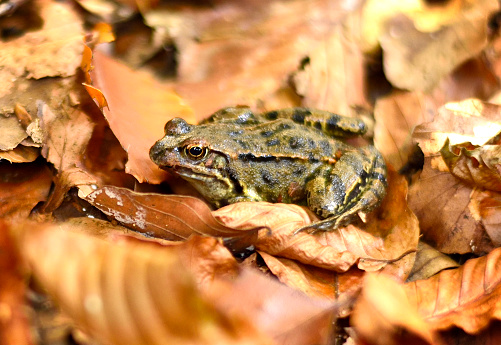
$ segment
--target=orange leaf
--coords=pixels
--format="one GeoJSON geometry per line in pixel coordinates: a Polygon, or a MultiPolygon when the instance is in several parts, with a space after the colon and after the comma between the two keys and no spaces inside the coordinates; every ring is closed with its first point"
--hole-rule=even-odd
{"type": "Polygon", "coordinates": [[[442,330],[455,326],[464,329],[467,333],[475,334],[486,328],[489,323],[494,320],[501,320],[501,269],[501,248],[497,248],[486,256],[480,258],[468,260],[464,265],[456,269],[443,271],[429,279],[408,283],[404,287],[411,304],[417,307],[419,312],[429,323],[433,329],[442,330]]]}

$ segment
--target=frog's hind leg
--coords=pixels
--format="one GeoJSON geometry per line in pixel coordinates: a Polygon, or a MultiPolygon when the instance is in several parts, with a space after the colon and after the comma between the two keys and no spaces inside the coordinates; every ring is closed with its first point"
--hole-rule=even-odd
{"type": "Polygon", "coordinates": [[[386,166],[380,153],[372,145],[355,151],[345,153],[334,166],[325,166],[320,168],[319,175],[307,183],[308,201],[309,207],[317,214],[325,219],[302,228],[296,231],[310,230],[317,231],[331,231],[348,224],[354,220],[360,212],[369,212],[379,205],[386,193],[386,166]]]}

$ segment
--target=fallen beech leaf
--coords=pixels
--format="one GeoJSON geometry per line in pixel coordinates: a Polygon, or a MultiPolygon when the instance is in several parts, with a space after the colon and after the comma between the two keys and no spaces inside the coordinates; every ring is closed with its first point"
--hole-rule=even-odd
{"type": "Polygon", "coordinates": [[[15,116],[5,117],[0,115],[0,151],[6,151],[11,150],[18,146],[22,141],[28,137],[28,135],[21,125],[18,120],[15,116]]]}
{"type": "Polygon", "coordinates": [[[11,150],[7,151],[0,151],[0,160],[4,159],[12,163],[26,163],[35,161],[40,155],[40,149],[36,147],[29,147],[20,145],[15,148],[11,150]]]}
{"type": "Polygon", "coordinates": [[[355,114],[354,105],[366,108],[370,107],[363,91],[364,91],[364,64],[363,57],[357,45],[345,35],[345,31],[341,25],[336,25],[329,34],[327,38],[320,42],[316,48],[308,55],[309,59],[303,70],[297,72],[294,76],[295,89],[303,97],[301,105],[326,110],[347,116],[355,114]]]}
{"type": "Polygon", "coordinates": [[[325,72],[335,80],[353,81],[347,76],[353,76],[358,81],[362,80],[359,71],[351,72],[345,77],[345,60],[334,53],[338,52],[339,44],[325,57],[320,57],[322,48],[330,49],[331,40],[340,30],[340,21],[348,11],[340,3],[315,0],[306,2],[296,1],[286,3],[270,1],[219,2],[210,7],[167,6],[143,13],[146,22],[154,27],[156,32],[165,33],[164,41],[171,40],[179,47],[178,58],[178,79],[172,86],[192,108],[198,120],[225,106],[243,104],[256,108],[271,110],[269,100],[275,105],[277,96],[286,88],[289,77],[311,53],[316,54],[314,64],[320,64],[309,75],[312,89],[308,91],[308,98],[313,98],[316,91],[326,95],[324,99],[327,103],[331,97],[342,101],[341,107],[333,101],[329,104],[345,110],[347,101],[359,101],[360,94],[353,90],[353,99],[345,100],[332,90],[336,83],[324,80],[325,72]],[[329,69],[336,65],[337,59],[342,60],[333,74],[329,69]],[[322,66],[322,61],[329,63],[328,67],[322,66]],[[330,88],[320,90],[324,85],[330,88]]]}
{"type": "Polygon", "coordinates": [[[423,344],[441,344],[438,340],[438,334],[432,330],[418,313],[415,306],[409,303],[404,288],[392,279],[384,275],[366,274],[361,296],[356,303],[351,318],[351,323],[354,327],[357,337],[363,338],[363,344],[374,345],[423,344]]]}
{"type": "Polygon", "coordinates": [[[21,270],[21,259],[17,251],[13,240],[11,239],[8,226],[2,221],[0,221],[0,321],[0,344],[10,344],[29,345],[33,344],[32,330],[27,317],[25,301],[26,287],[26,283],[21,270]]]}
{"type": "Polygon", "coordinates": [[[260,252],[260,254],[270,270],[282,283],[301,291],[310,296],[324,298],[337,299],[343,294],[356,291],[361,285],[364,272],[356,268],[352,268],[346,272],[342,273],[333,272],[325,269],[303,264],[293,260],[272,256],[264,252],[260,252]]]}
{"type": "Polygon", "coordinates": [[[242,232],[228,227],[222,224],[213,217],[209,208],[203,201],[189,196],[167,195],[148,193],[136,193],[124,188],[105,186],[86,196],[86,200],[106,214],[129,227],[146,235],[172,240],[186,239],[193,234],[201,234],[218,237],[242,236],[242,232]]]}
{"type": "Polygon", "coordinates": [[[451,1],[443,5],[432,6],[425,1],[403,2],[397,2],[389,0],[390,6],[386,6],[377,1],[369,1],[364,7],[361,21],[362,25],[362,38],[366,50],[373,50],[377,39],[383,50],[385,75],[394,86],[403,89],[429,91],[445,76],[466,60],[479,54],[487,45],[487,25],[490,15],[499,9],[499,5],[496,1],[486,0],[471,2],[451,1]]]}
{"type": "Polygon", "coordinates": [[[191,110],[180,97],[164,85],[154,80],[152,76],[135,72],[115,61],[99,51],[94,51],[94,63],[95,67],[91,74],[94,82],[93,86],[99,89],[106,98],[109,107],[102,109],[110,127],[122,146],[128,152],[128,161],[126,167],[126,172],[130,173],[140,182],[159,183],[166,179],[166,173],[158,168],[149,158],[149,149],[155,142],[163,136],[163,127],[168,120],[174,117],[182,117],[189,121],[193,122],[191,110]]]}
{"type": "Polygon", "coordinates": [[[450,145],[448,138],[440,152],[443,159],[449,170],[454,176],[471,185],[481,187],[490,190],[501,192],[501,145],[487,145],[481,146],[473,145],[469,142],[455,145],[450,145]]]}
{"type": "Polygon", "coordinates": [[[471,334],[475,334],[486,328],[491,321],[501,319],[501,272],[499,268],[501,264],[501,249],[497,248],[486,256],[480,258],[468,260],[465,264],[456,269],[443,271],[427,280],[415,281],[404,285],[404,289],[411,304],[417,307],[420,314],[434,330],[443,330],[454,326],[459,327],[471,334]]]}
{"type": "Polygon", "coordinates": [[[0,162],[0,176],[2,176],[0,183],[0,218],[15,221],[27,218],[33,208],[40,202],[46,200],[52,183],[52,174],[47,166],[38,162],[21,164],[12,164],[5,162],[0,162]]]}
{"type": "Polygon", "coordinates": [[[244,269],[240,275],[232,281],[224,280],[216,280],[209,290],[203,292],[217,305],[219,310],[228,311],[238,311],[238,315],[243,315],[253,320],[258,329],[273,337],[277,344],[300,345],[309,345],[320,344],[324,345],[333,344],[331,332],[332,320],[338,308],[343,307],[343,303],[330,301],[324,298],[311,298],[272,279],[261,274],[257,270],[244,269]]]}
{"type": "Polygon", "coordinates": [[[43,25],[40,30],[29,31],[20,37],[13,40],[2,42],[2,57],[0,61],[0,79],[2,83],[0,90],[0,98],[9,94],[14,86],[18,78],[22,77],[39,79],[44,77],[57,76],[65,77],[74,75],[79,64],[83,48],[83,23],[77,12],[73,11],[71,4],[55,2],[44,0],[37,0],[32,6],[37,6],[43,25]]]}
{"type": "Polygon", "coordinates": [[[424,100],[424,96],[417,92],[406,92],[398,91],[377,100],[374,111],[375,124],[374,131],[374,145],[383,155],[387,164],[391,165],[397,170],[403,167],[408,160],[409,155],[414,151],[414,144],[412,140],[412,132],[415,126],[425,121],[427,115],[423,104],[424,100]]]}
{"type": "Polygon", "coordinates": [[[434,275],[443,270],[457,267],[460,265],[448,256],[440,252],[426,243],[420,241],[418,247],[416,258],[411,272],[407,280],[408,282],[413,281],[426,279],[434,275]]]}
{"type": "Polygon", "coordinates": [[[83,167],[82,160],[82,156],[86,148],[93,131],[94,125],[87,115],[80,110],[61,105],[64,110],[56,113],[51,110],[47,104],[40,101],[37,103],[38,109],[38,115],[41,121],[44,132],[44,144],[42,148],[42,155],[57,168],[60,172],[75,167],[83,167]]]}
{"type": "Polygon", "coordinates": [[[65,312],[99,341],[108,344],[217,344],[272,344],[269,338],[254,327],[251,321],[238,313],[216,309],[211,301],[200,294],[188,269],[184,266],[175,253],[164,248],[134,241],[115,244],[74,232],[58,230],[58,225],[39,227],[33,225],[18,232],[17,244],[36,278],[54,298],[65,312]]]}
{"type": "Polygon", "coordinates": [[[500,118],[501,106],[487,103],[474,99],[470,99],[459,102],[449,103],[440,108],[432,122],[425,123],[418,126],[414,129],[413,137],[419,144],[425,156],[437,156],[448,137],[452,144],[470,142],[474,145],[482,145],[495,136],[501,131],[501,122],[500,118]]]}
{"type": "Polygon", "coordinates": [[[449,173],[449,169],[440,155],[439,151],[449,137],[451,143],[463,143],[467,141],[475,145],[481,145],[487,142],[501,131],[500,106],[481,102],[477,100],[467,100],[462,102],[448,104],[441,108],[433,121],[416,127],[414,135],[425,155],[425,162],[423,171],[418,182],[413,185],[409,194],[409,204],[420,220],[420,226],[425,238],[439,250],[445,253],[465,253],[472,252],[480,254],[484,254],[501,244],[497,231],[500,222],[496,218],[500,207],[495,207],[490,210],[479,206],[489,204],[488,200],[499,200],[499,193],[474,189],[469,185],[465,184],[449,173]],[[483,221],[490,222],[490,227],[486,226],[483,221]],[[484,214],[489,220],[483,218],[484,214]],[[486,203],[481,202],[486,199],[486,203]]]}
{"type": "MultiPolygon", "coordinates": [[[[375,271],[383,267],[388,263],[395,261],[416,250],[419,236],[419,228],[417,220],[406,204],[407,185],[404,178],[395,173],[390,171],[388,194],[379,209],[370,215],[366,224],[352,224],[334,231],[311,233],[303,232],[294,234],[299,227],[309,224],[314,219],[312,213],[300,207],[295,205],[260,203],[238,203],[227,206],[213,212],[214,216],[229,227],[238,229],[264,227],[270,228],[272,232],[260,231],[253,243],[256,248],[271,255],[296,260],[305,264],[311,265],[341,272],[348,270],[352,265],[358,262],[358,267],[363,270],[375,271]]],[[[408,275],[412,266],[412,260],[407,271],[408,275]]]]}

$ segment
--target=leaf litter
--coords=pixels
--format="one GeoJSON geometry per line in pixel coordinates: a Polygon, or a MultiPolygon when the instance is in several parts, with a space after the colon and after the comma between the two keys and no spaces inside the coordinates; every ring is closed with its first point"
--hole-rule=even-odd
{"type": "MultiPolygon", "coordinates": [[[[10,223],[0,229],[13,238],[1,244],[29,265],[6,260],[8,277],[26,269],[79,327],[71,336],[83,344],[82,332],[101,343],[130,344],[179,343],[326,344],[342,338],[341,343],[379,344],[406,343],[443,344],[458,340],[457,329],[495,342],[498,304],[496,272],[501,200],[499,196],[499,106],[484,102],[499,90],[498,30],[493,14],[500,6],[494,1],[398,4],[389,1],[384,8],[371,1],[350,8],[330,1],[217,2],[211,5],[138,3],[114,5],[105,0],[80,5],[39,0],[29,8],[16,4],[11,18],[0,13],[3,30],[1,67],[4,82],[0,95],[0,125],[1,216],[10,223]],[[372,140],[390,165],[389,195],[379,209],[359,221],[332,232],[294,234],[295,229],[318,220],[308,209],[293,205],[242,202],[213,211],[181,182],[159,169],[149,160],[148,149],[162,134],[163,123],[177,115],[194,124],[223,106],[245,104],[258,111],[294,106],[311,106],[362,118],[371,125],[368,135],[353,144],[372,140]],[[416,142],[424,154],[423,172],[419,171],[416,142]],[[407,183],[391,166],[405,173],[411,187],[407,206],[407,183]],[[89,29],[97,16],[112,26],[101,24],[89,29]]],[[[0,320],[8,320],[21,328],[0,328],[0,339],[32,339],[24,319],[0,310],[0,320]]],[[[22,290],[0,283],[0,296],[17,296],[10,311],[23,306],[22,290]]],[[[33,286],[18,280],[29,291],[33,286]]]]}

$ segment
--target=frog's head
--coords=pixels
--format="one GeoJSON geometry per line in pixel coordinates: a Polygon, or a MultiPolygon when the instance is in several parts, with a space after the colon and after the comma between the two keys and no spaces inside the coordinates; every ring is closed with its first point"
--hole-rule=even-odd
{"type": "Polygon", "coordinates": [[[223,201],[234,195],[234,190],[238,188],[229,176],[227,167],[228,163],[226,156],[220,152],[211,149],[210,143],[214,134],[212,129],[201,126],[190,125],[184,120],[180,118],[174,118],[165,125],[165,136],[154,144],[151,148],[149,152],[151,160],[161,168],[178,175],[189,182],[193,186],[209,201],[218,205],[223,201]]]}

